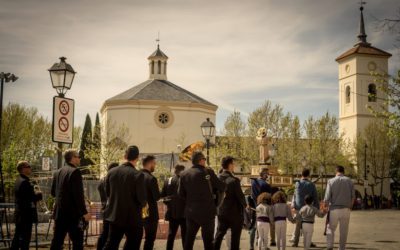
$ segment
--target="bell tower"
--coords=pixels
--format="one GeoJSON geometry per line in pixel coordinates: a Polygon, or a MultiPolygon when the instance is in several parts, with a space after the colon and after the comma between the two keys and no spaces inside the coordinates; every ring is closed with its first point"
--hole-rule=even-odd
{"type": "Polygon", "coordinates": [[[157,49],[148,57],[149,65],[149,79],[167,80],[167,62],[168,58],[160,49],[160,47],[158,43],[157,45],[157,49]]]}
{"type": "Polygon", "coordinates": [[[380,49],[373,47],[367,40],[365,29],[363,13],[363,6],[364,2],[361,2],[360,11],[359,33],[357,37],[357,43],[350,49],[336,58],[339,68],[339,130],[340,134],[344,133],[344,139],[350,141],[354,141],[358,134],[362,133],[367,125],[375,118],[368,107],[378,110],[384,106],[384,101],[387,97],[385,93],[380,90],[379,85],[374,79],[373,72],[383,74],[388,72],[388,60],[391,56],[391,54],[380,49]]]}

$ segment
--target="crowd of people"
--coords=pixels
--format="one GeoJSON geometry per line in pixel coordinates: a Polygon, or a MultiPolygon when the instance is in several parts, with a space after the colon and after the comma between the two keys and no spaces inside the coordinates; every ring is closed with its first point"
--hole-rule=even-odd
{"type": "MultiPolygon", "coordinates": [[[[211,169],[206,166],[206,159],[202,152],[195,152],[192,157],[192,167],[187,169],[181,165],[175,166],[174,176],[166,180],[160,192],[157,180],[153,174],[156,167],[156,158],[150,154],[142,159],[142,169],[137,169],[139,158],[139,147],[130,145],[125,152],[123,164],[112,163],[108,167],[108,173],[100,182],[98,189],[101,198],[103,217],[103,230],[97,242],[97,249],[117,250],[125,235],[124,250],[139,250],[144,236],[143,250],[153,249],[156,238],[159,218],[157,202],[161,199],[167,206],[165,218],[169,223],[169,229],[166,250],[173,249],[177,232],[180,228],[183,249],[189,250],[193,249],[196,236],[200,229],[204,248],[208,250],[220,249],[225,237],[230,250],[239,250],[242,229],[246,228],[250,235],[250,249],[267,249],[271,246],[275,246],[279,249],[286,249],[287,221],[295,224],[293,246],[298,247],[301,230],[303,234],[304,250],[314,246],[312,239],[315,216],[323,217],[327,214],[326,232],[328,249],[333,249],[334,235],[339,224],[340,238],[339,249],[345,249],[351,208],[354,201],[354,192],[353,181],[344,175],[344,168],[337,165],[335,177],[328,181],[324,200],[320,205],[314,183],[309,180],[310,172],[307,168],[303,170],[301,180],[296,183],[294,196],[289,206],[285,192],[272,188],[268,181],[268,168],[262,168],[259,178],[252,179],[251,192],[246,196],[242,191],[240,179],[234,176],[235,159],[229,156],[222,158],[221,169],[218,175],[211,169]]],[[[62,249],[67,232],[74,250],[83,249],[83,235],[90,217],[85,204],[82,176],[78,168],[80,162],[79,153],[71,148],[64,153],[65,165],[54,174],[51,190],[51,194],[55,197],[54,219],[55,223],[54,234],[50,249],[55,250],[62,249]]],[[[32,224],[37,221],[36,202],[42,198],[40,193],[35,192],[29,181],[31,168],[28,162],[24,161],[17,164],[19,175],[15,186],[16,220],[16,230],[11,249],[29,249],[32,224]]]]}

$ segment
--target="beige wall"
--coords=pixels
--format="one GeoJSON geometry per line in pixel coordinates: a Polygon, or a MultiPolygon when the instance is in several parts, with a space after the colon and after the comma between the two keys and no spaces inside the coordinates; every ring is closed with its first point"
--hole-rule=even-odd
{"type": "Polygon", "coordinates": [[[177,152],[177,145],[180,144],[184,147],[191,143],[204,140],[200,128],[201,123],[208,118],[215,124],[215,109],[205,108],[186,104],[162,103],[147,104],[127,103],[126,104],[110,105],[106,104],[102,110],[102,123],[114,123],[118,126],[124,125],[128,127],[130,136],[129,140],[129,144],[134,144],[139,146],[141,153],[166,153],[177,152]],[[173,116],[173,122],[168,128],[162,128],[158,126],[155,120],[155,114],[160,109],[169,111],[173,116]]]}

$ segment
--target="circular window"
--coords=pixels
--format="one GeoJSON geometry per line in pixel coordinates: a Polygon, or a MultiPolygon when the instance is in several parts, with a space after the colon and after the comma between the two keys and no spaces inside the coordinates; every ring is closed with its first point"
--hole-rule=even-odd
{"type": "Polygon", "coordinates": [[[166,128],[172,125],[173,120],[173,116],[171,111],[165,108],[161,108],[163,109],[159,109],[155,114],[154,119],[157,125],[162,128],[166,128]]]}

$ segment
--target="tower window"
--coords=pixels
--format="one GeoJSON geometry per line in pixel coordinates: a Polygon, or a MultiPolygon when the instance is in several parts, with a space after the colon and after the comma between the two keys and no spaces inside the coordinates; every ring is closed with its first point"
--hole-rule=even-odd
{"type": "Polygon", "coordinates": [[[154,61],[152,61],[151,64],[151,74],[154,74],[154,61]]]}
{"type": "Polygon", "coordinates": [[[377,92],[376,85],[372,83],[368,85],[368,102],[376,102],[377,98],[377,92]]]}
{"type": "Polygon", "coordinates": [[[166,76],[167,70],[167,62],[164,62],[164,73],[166,76]]]}
{"type": "Polygon", "coordinates": [[[158,61],[158,74],[161,74],[161,61],[158,61]]]}
{"type": "Polygon", "coordinates": [[[347,86],[346,88],[345,95],[346,103],[350,103],[350,102],[351,98],[350,100],[351,95],[350,97],[351,93],[351,91],[350,86],[347,86]]]}

